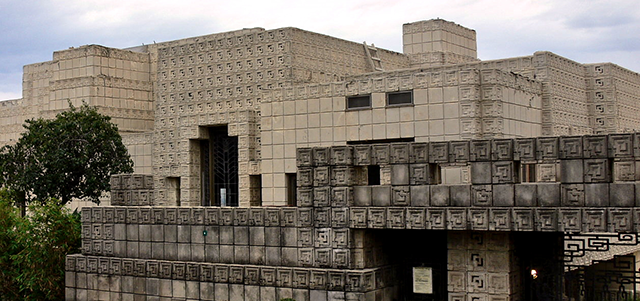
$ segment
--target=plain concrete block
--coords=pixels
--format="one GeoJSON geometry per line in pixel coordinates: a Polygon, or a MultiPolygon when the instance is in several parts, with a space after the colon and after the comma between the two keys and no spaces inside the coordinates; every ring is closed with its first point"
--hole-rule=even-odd
{"type": "Polygon", "coordinates": [[[152,243],[150,242],[139,242],[139,258],[147,259],[151,258],[152,254],[152,243]]]}
{"type": "Polygon", "coordinates": [[[114,256],[121,257],[126,257],[127,255],[127,242],[125,241],[115,241],[114,244],[114,256]]]}
{"type": "Polygon", "coordinates": [[[584,205],[588,207],[605,207],[609,206],[609,183],[590,183],[588,184],[584,184],[584,193],[585,201],[584,205]]]}
{"type": "Polygon", "coordinates": [[[281,238],[281,232],[280,227],[265,227],[265,242],[266,246],[281,246],[282,241],[281,238]]]}
{"type": "MultiPolygon", "coordinates": [[[[201,244],[205,243],[204,228],[204,226],[198,225],[194,225],[192,226],[191,227],[191,242],[194,243],[201,244]]],[[[208,231],[207,234],[208,236],[208,231]]]]}
{"type": "Polygon", "coordinates": [[[279,300],[293,298],[293,289],[291,288],[278,287],[277,289],[276,287],[276,300],[279,300]]]}
{"type": "Polygon", "coordinates": [[[310,290],[310,300],[317,301],[327,301],[327,291],[325,290],[310,290]]]}
{"type": "Polygon", "coordinates": [[[148,242],[152,240],[151,233],[151,225],[147,225],[143,224],[144,225],[139,225],[139,241],[141,241],[148,242]]]}
{"type": "Polygon", "coordinates": [[[250,263],[252,264],[259,265],[263,265],[265,262],[265,256],[266,250],[264,246],[251,246],[249,247],[250,251],[250,263]]]}
{"type": "MultiPolygon", "coordinates": [[[[346,299],[345,292],[334,291],[331,291],[327,292],[327,300],[330,301],[345,301],[346,299]]],[[[394,297],[390,296],[388,296],[392,299],[394,297]]]]}
{"type": "Polygon", "coordinates": [[[234,243],[234,231],[232,226],[221,226],[220,229],[220,244],[223,245],[233,245],[234,243]]]}
{"type": "Polygon", "coordinates": [[[537,205],[537,184],[515,184],[515,206],[522,207],[532,207],[537,205]]]}
{"type": "Polygon", "coordinates": [[[160,291],[159,284],[159,279],[157,278],[146,278],[147,282],[146,286],[147,290],[147,294],[154,296],[155,296],[159,295],[160,291]]]}
{"type": "Polygon", "coordinates": [[[78,272],[77,274],[76,272],[76,285],[74,285],[78,288],[85,289],[87,288],[87,274],[78,272]]]}
{"type": "Polygon", "coordinates": [[[220,262],[223,263],[233,263],[234,261],[234,246],[232,245],[220,245],[220,262]]]}
{"type": "Polygon", "coordinates": [[[372,189],[372,204],[373,206],[382,207],[386,207],[391,205],[391,186],[373,186],[372,189]]]}
{"type": "Polygon", "coordinates": [[[287,266],[297,266],[298,264],[298,248],[291,248],[286,247],[282,248],[282,265],[287,266]]]}
{"type": "Polygon", "coordinates": [[[305,289],[293,289],[293,299],[297,301],[310,301],[309,290],[305,289]]]}
{"type": "Polygon", "coordinates": [[[139,242],[135,241],[127,241],[127,257],[134,258],[138,258],[139,254],[139,242]]]}
{"type": "Polygon", "coordinates": [[[281,234],[283,246],[288,247],[292,247],[297,246],[298,240],[298,232],[297,228],[291,227],[282,227],[281,230],[282,236],[281,234]]]}
{"type": "Polygon", "coordinates": [[[238,246],[234,246],[234,255],[235,255],[234,259],[234,263],[241,264],[248,264],[250,261],[250,250],[249,246],[248,246],[236,245],[238,246]]]}
{"type": "Polygon", "coordinates": [[[191,226],[185,225],[178,225],[177,228],[177,242],[180,243],[187,243],[191,242],[191,226]]]}
{"type": "Polygon", "coordinates": [[[410,189],[411,198],[411,203],[410,205],[414,207],[425,207],[430,205],[430,186],[428,185],[420,185],[418,186],[411,186],[410,189]]]}
{"type": "Polygon", "coordinates": [[[138,241],[139,239],[139,231],[138,233],[139,225],[137,224],[128,224],[126,225],[127,235],[127,240],[130,241],[138,241]]]}
{"type": "MultiPolygon", "coordinates": [[[[200,299],[206,301],[213,301],[214,299],[214,284],[210,282],[200,282],[200,299]]],[[[259,299],[254,299],[257,300],[259,299]]]]}
{"type": "Polygon", "coordinates": [[[126,240],[127,232],[127,228],[125,224],[114,224],[113,228],[114,234],[114,240],[126,240]]]}
{"type": "Polygon", "coordinates": [[[146,286],[147,282],[146,283],[146,278],[142,277],[134,277],[134,288],[133,286],[134,291],[132,291],[136,294],[143,294],[141,295],[147,294],[146,286]]]}
{"type": "Polygon", "coordinates": [[[266,265],[274,266],[278,266],[281,265],[282,261],[282,249],[279,247],[266,247],[265,250],[266,254],[265,259],[266,257],[266,265]]]}
{"type": "Polygon", "coordinates": [[[357,206],[370,206],[372,201],[371,198],[371,186],[355,186],[353,191],[354,193],[354,205],[357,206]]]}
{"type": "Polygon", "coordinates": [[[430,187],[430,198],[431,206],[449,206],[450,200],[450,193],[449,186],[447,185],[434,185],[430,187]]]}
{"type": "Polygon", "coordinates": [[[633,207],[635,203],[635,195],[636,193],[635,188],[636,188],[634,183],[609,183],[610,190],[609,188],[610,195],[609,196],[610,206],[615,207],[633,207]]]}
{"type": "Polygon", "coordinates": [[[255,227],[249,227],[249,245],[254,246],[264,246],[265,244],[265,227],[253,226],[255,227]]]}
{"type": "Polygon", "coordinates": [[[549,207],[560,206],[560,183],[538,183],[537,185],[538,205],[544,207],[549,207]]]}
{"type": "Polygon", "coordinates": [[[151,241],[154,242],[164,242],[164,225],[151,225],[151,241]]]}
{"type": "Polygon", "coordinates": [[[177,225],[164,225],[164,241],[167,242],[177,242],[177,225]]]}
{"type": "Polygon", "coordinates": [[[160,296],[165,297],[169,297],[173,296],[173,293],[172,280],[168,279],[160,279],[159,286],[159,292],[160,296]]]}
{"type": "Polygon", "coordinates": [[[245,301],[245,292],[244,285],[242,284],[230,284],[229,287],[229,295],[230,301],[245,301]]]}
{"type": "Polygon", "coordinates": [[[409,185],[409,165],[407,164],[394,164],[392,165],[391,166],[391,184],[394,185],[409,185]]]}
{"type": "Polygon", "coordinates": [[[151,244],[151,258],[156,259],[164,259],[164,243],[162,242],[154,242],[152,243],[151,244]]]}
{"type": "Polygon", "coordinates": [[[471,184],[492,184],[492,162],[470,162],[471,176],[471,184]]]}
{"type": "Polygon", "coordinates": [[[205,245],[204,250],[205,248],[205,261],[208,262],[219,262],[220,260],[220,246],[218,245],[205,245]]]}
{"type": "Polygon", "coordinates": [[[234,236],[234,244],[237,245],[248,245],[249,243],[249,231],[247,226],[235,226],[234,228],[233,226],[234,236]]]}
{"type": "Polygon", "coordinates": [[[583,160],[560,160],[560,171],[561,177],[560,179],[562,183],[580,183],[584,182],[584,165],[583,160]]]}
{"type": "Polygon", "coordinates": [[[205,245],[203,244],[198,244],[192,243],[191,246],[191,260],[200,262],[205,261],[205,245]]]}
{"type": "Polygon", "coordinates": [[[186,292],[186,298],[189,299],[200,299],[200,282],[196,281],[187,281],[185,282],[186,292]]]}
{"type": "Polygon", "coordinates": [[[207,235],[205,237],[205,244],[219,244],[220,242],[220,233],[219,226],[206,226],[203,231],[207,231],[207,235]]]}
{"type": "Polygon", "coordinates": [[[498,185],[493,185],[493,206],[504,207],[510,207],[514,206],[514,184],[500,184],[498,185]]]}
{"type": "Polygon", "coordinates": [[[244,288],[244,292],[245,300],[260,300],[260,288],[259,286],[251,285],[245,285],[244,288]]]}
{"type": "Polygon", "coordinates": [[[191,259],[191,245],[186,243],[179,243],[177,244],[178,248],[178,260],[186,261],[190,261],[191,259]]]}
{"type": "Polygon", "coordinates": [[[214,286],[215,292],[215,296],[214,300],[219,301],[229,301],[229,284],[221,283],[215,283],[214,286]]]}
{"type": "Polygon", "coordinates": [[[164,259],[169,260],[177,260],[178,258],[178,247],[176,243],[164,243],[163,248],[164,246],[164,259]]]}
{"type": "Polygon", "coordinates": [[[451,185],[450,187],[451,206],[466,207],[470,206],[471,202],[471,185],[451,185]]]}
{"type": "Polygon", "coordinates": [[[279,300],[276,300],[276,296],[275,287],[260,287],[260,291],[261,301],[277,301],[279,300]]]}

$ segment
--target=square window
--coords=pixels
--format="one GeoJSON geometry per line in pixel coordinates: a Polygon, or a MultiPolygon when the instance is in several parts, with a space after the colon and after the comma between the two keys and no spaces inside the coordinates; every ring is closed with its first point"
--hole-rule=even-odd
{"type": "Polygon", "coordinates": [[[358,96],[353,96],[347,97],[347,109],[371,108],[371,96],[369,95],[360,95],[358,96]]]}
{"type": "Polygon", "coordinates": [[[400,92],[395,92],[387,93],[387,106],[404,105],[413,104],[413,98],[412,91],[402,91],[400,92]]]}

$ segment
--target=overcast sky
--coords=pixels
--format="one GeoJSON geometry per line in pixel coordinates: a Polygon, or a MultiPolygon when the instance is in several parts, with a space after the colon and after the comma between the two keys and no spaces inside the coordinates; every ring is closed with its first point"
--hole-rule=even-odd
{"type": "Polygon", "coordinates": [[[477,34],[479,58],[483,60],[529,55],[536,51],[551,51],[582,63],[612,62],[640,73],[640,0],[450,0],[396,0],[392,1],[338,0],[309,1],[275,0],[248,1],[244,0],[207,1],[187,0],[176,1],[160,0],[147,1],[143,0],[0,0],[0,99],[21,98],[22,65],[51,60],[53,51],[89,44],[98,44],[111,47],[122,48],[251,27],[261,27],[268,29],[291,26],[358,42],[374,43],[379,47],[402,52],[402,24],[422,20],[442,18],[476,30],[477,34]]]}

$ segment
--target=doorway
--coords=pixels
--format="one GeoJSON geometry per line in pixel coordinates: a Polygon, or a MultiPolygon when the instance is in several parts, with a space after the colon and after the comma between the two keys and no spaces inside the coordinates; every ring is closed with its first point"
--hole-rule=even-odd
{"type": "Polygon", "coordinates": [[[200,140],[201,160],[202,206],[238,206],[239,202],[238,157],[238,137],[229,136],[226,126],[207,127],[209,139],[200,140]]]}

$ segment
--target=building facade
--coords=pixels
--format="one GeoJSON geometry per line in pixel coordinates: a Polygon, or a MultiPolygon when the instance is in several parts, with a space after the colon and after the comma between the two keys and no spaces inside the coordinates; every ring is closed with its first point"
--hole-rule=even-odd
{"type": "MultiPolygon", "coordinates": [[[[107,115],[118,125],[135,163],[136,173],[153,174],[156,205],[202,205],[226,203],[238,206],[287,204],[287,175],[296,173],[295,148],[393,140],[418,142],[486,138],[597,134],[631,131],[640,129],[640,75],[610,63],[584,65],[548,52],[537,52],[530,56],[490,61],[477,60],[475,31],[438,19],[404,24],[402,54],[294,28],[268,30],[253,28],[126,49],[117,49],[93,45],[54,52],[53,61],[24,66],[23,99],[0,101],[0,144],[7,144],[19,137],[24,119],[41,117],[50,118],[71,104],[80,105],[85,102],[107,115]],[[215,168],[215,160],[226,163],[223,169],[215,168]],[[234,172],[231,178],[225,175],[228,169],[234,172]]],[[[468,171],[455,172],[443,178],[447,181],[468,181],[468,171]]]]}
{"type": "Polygon", "coordinates": [[[254,28],[123,49],[91,45],[55,52],[52,61],[24,66],[23,99],[0,101],[0,145],[18,140],[25,118],[52,117],[70,105],[92,104],[117,123],[134,162],[136,175],[113,176],[110,205],[83,209],[83,254],[67,257],[67,295],[69,300],[128,299],[276,300],[293,297],[298,300],[536,300],[534,293],[554,301],[575,293],[555,277],[563,273],[562,256],[582,257],[566,251],[567,233],[638,233],[640,216],[637,212],[640,146],[640,115],[640,75],[611,63],[582,64],[549,52],[537,52],[529,56],[488,61],[477,59],[476,31],[439,19],[403,25],[403,54],[294,28],[268,30],[254,28]],[[540,281],[527,274],[540,270],[540,281]],[[540,248],[534,241],[548,241],[540,248]]]}

